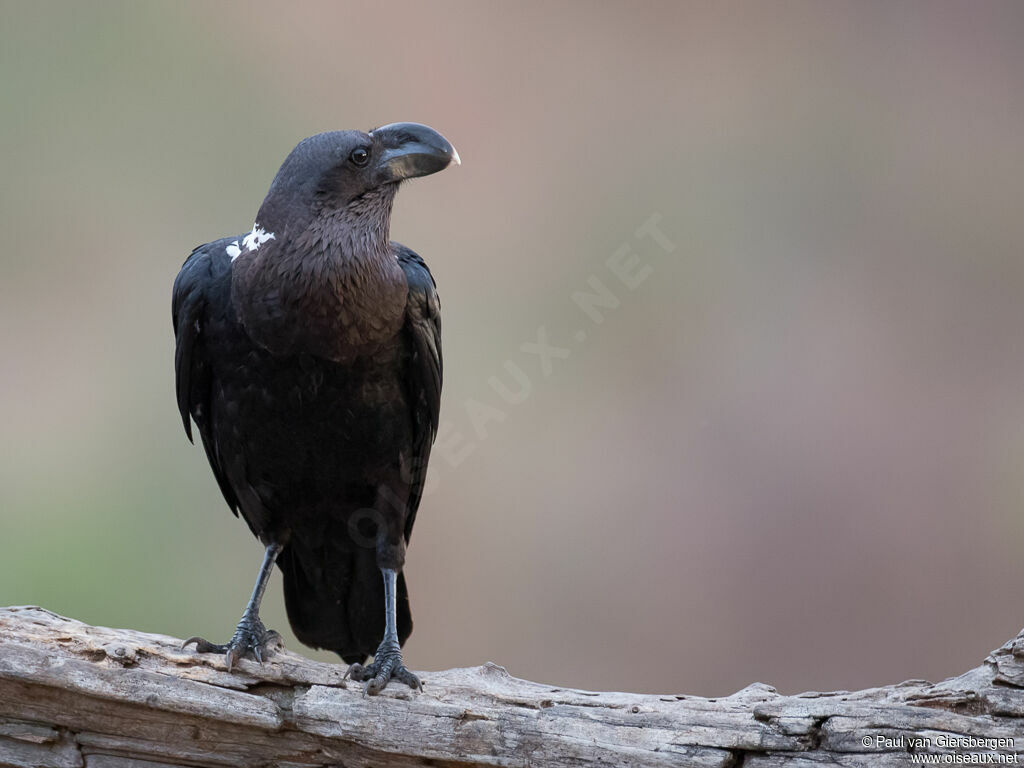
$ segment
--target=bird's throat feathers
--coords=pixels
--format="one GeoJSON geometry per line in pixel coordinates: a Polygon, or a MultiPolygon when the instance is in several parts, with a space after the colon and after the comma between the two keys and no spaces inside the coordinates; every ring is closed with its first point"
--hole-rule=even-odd
{"type": "Polygon", "coordinates": [[[277,210],[270,195],[260,210],[252,232],[226,247],[232,262],[232,300],[239,318],[252,339],[275,354],[306,353],[343,362],[370,352],[392,339],[402,326],[407,296],[407,283],[389,241],[390,214],[397,185],[388,184],[339,207],[319,201],[308,211],[277,210]]]}

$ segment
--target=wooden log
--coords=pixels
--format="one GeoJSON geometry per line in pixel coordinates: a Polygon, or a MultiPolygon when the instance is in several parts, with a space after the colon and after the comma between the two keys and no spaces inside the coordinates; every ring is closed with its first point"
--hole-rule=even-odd
{"type": "Polygon", "coordinates": [[[377,697],[364,697],[361,685],[344,681],[344,666],[311,661],[282,648],[262,665],[245,659],[229,674],[222,657],[180,649],[181,640],[164,636],[90,626],[35,607],[0,608],[0,766],[44,768],[166,768],[170,766],[401,767],[521,766],[562,768],[590,766],[680,766],[698,768],[816,768],[823,765],[878,768],[924,764],[922,756],[936,756],[936,764],[1020,764],[1024,756],[1024,633],[992,653],[978,668],[940,683],[913,681],[855,692],[808,693],[787,697],[759,683],[724,698],[581,691],[515,679],[495,664],[421,674],[426,688],[420,694],[394,683],[377,697]]]}

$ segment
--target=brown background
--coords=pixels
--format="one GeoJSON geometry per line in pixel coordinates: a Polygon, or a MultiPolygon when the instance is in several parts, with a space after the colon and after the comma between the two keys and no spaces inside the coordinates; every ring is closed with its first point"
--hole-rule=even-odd
{"type": "MultiPolygon", "coordinates": [[[[0,604],[36,603],[88,621],[183,635],[229,636],[250,589],[261,551],[242,523],[228,515],[200,450],[186,445],[173,403],[169,291],[179,265],[194,244],[247,230],[278,164],[301,137],[323,130],[415,119],[438,128],[458,146],[464,166],[410,185],[398,197],[392,235],[425,255],[444,299],[446,386],[442,417],[469,455],[457,466],[439,453],[408,561],[416,629],[406,656],[417,670],[499,661],[515,675],[575,686],[722,695],[758,679],[790,692],[943,677],[972,665],[1024,625],[1024,258],[1024,87],[1024,6],[1018,3],[883,2],[678,4],[42,3],[0,2],[0,426],[0,604]],[[598,278],[620,302],[597,325],[569,297],[598,278]],[[624,244],[651,273],[634,291],[618,281],[605,263],[624,244]],[[571,351],[543,375],[540,357],[521,350],[543,326],[551,343],[571,351]],[[505,404],[488,378],[516,387],[508,360],[530,379],[524,402],[505,404]],[[656,213],[674,251],[633,233],[656,213]]],[[[277,579],[267,598],[267,623],[286,629],[277,579]]]]}

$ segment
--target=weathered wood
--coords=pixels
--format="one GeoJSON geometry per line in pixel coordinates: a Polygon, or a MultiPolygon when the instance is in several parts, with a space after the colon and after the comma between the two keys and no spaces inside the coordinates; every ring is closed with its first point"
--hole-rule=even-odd
{"type": "Polygon", "coordinates": [[[915,764],[914,755],[949,755],[947,764],[1011,764],[1024,762],[1024,633],[991,654],[980,667],[939,684],[914,681],[856,692],[809,693],[784,697],[768,686],[756,683],[726,698],[587,692],[514,679],[495,664],[425,674],[422,694],[394,684],[377,697],[364,697],[360,685],[344,683],[344,666],[310,661],[283,649],[262,665],[244,660],[229,674],[221,657],[180,650],[180,640],[164,636],[89,626],[34,607],[0,608],[0,766],[47,768],[167,768],[177,766],[391,767],[434,766],[682,766],[703,768],[818,768],[822,765],[881,768],[915,764]]]}

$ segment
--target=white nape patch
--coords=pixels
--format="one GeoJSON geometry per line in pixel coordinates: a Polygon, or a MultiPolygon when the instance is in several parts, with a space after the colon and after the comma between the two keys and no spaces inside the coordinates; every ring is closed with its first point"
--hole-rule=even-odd
{"type": "Polygon", "coordinates": [[[249,251],[256,251],[265,242],[271,239],[276,239],[273,232],[266,232],[258,223],[254,223],[253,230],[243,238],[242,245],[249,251]]]}
{"type": "Polygon", "coordinates": [[[240,255],[241,251],[238,244],[237,239],[230,244],[226,248],[226,253],[231,259],[232,262],[240,255]]]}

